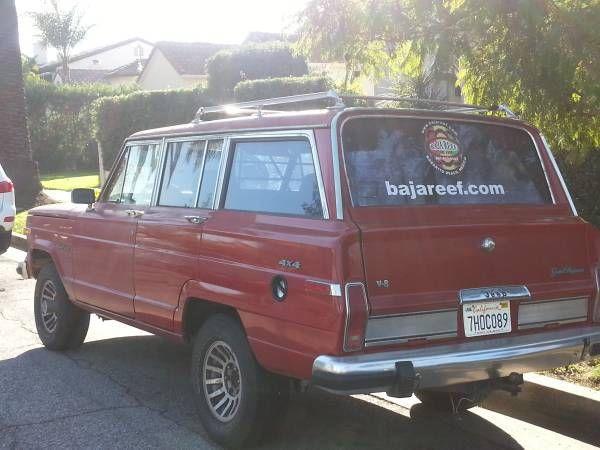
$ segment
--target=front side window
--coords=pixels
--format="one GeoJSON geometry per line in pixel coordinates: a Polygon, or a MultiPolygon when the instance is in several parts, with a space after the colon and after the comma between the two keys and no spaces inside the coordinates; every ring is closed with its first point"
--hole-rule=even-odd
{"type": "Polygon", "coordinates": [[[342,130],[342,143],[352,199],[355,206],[494,204],[546,204],[552,201],[541,162],[532,138],[523,130],[502,125],[454,120],[444,120],[401,118],[354,118],[345,123],[342,130]]]}
{"type": "Polygon", "coordinates": [[[159,145],[155,144],[146,144],[144,145],[135,145],[130,147],[126,170],[120,202],[126,204],[148,206],[151,202],[154,184],[158,173],[159,159],[159,145]]]}
{"type": "Polygon", "coordinates": [[[113,177],[109,186],[107,190],[106,201],[113,203],[118,203],[121,201],[121,197],[125,175],[125,170],[127,165],[127,161],[129,153],[129,147],[123,153],[115,169],[113,177]]]}
{"type": "Polygon", "coordinates": [[[311,149],[309,142],[303,138],[296,140],[282,140],[239,142],[235,144],[224,206],[227,209],[287,215],[294,215],[312,218],[323,218],[323,213],[311,149]]]}

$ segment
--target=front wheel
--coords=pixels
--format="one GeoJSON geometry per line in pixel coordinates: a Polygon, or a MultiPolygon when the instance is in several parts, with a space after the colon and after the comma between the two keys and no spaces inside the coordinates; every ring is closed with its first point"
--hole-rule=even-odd
{"type": "Polygon", "coordinates": [[[240,324],[229,316],[219,314],[208,318],[196,336],[193,343],[191,377],[199,416],[210,437],[226,447],[238,448],[255,444],[263,438],[268,430],[273,430],[281,420],[289,395],[286,380],[267,372],[259,366],[252,353],[240,324]]]}
{"type": "Polygon", "coordinates": [[[37,331],[41,341],[47,349],[60,351],[79,347],[84,341],[88,330],[90,317],[89,313],[77,307],[70,301],[54,265],[48,264],[41,269],[38,275],[35,289],[34,306],[34,312],[37,331]]]}

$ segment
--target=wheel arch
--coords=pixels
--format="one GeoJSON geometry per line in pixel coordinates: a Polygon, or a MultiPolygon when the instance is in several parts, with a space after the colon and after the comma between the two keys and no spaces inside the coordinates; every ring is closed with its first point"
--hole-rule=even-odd
{"type": "Polygon", "coordinates": [[[50,263],[55,265],[56,268],[56,263],[52,255],[48,250],[39,248],[33,248],[29,251],[28,264],[28,268],[30,273],[32,277],[37,279],[39,273],[44,266],[50,263]]]}
{"type": "Polygon", "coordinates": [[[245,329],[239,314],[237,310],[231,306],[195,297],[188,297],[183,304],[181,327],[183,337],[186,342],[190,342],[196,333],[208,318],[215,314],[223,314],[231,317],[238,322],[245,334],[245,329]]]}

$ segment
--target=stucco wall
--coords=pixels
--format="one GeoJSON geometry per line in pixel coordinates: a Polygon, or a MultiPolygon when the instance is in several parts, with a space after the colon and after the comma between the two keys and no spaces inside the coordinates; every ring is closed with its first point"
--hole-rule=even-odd
{"type": "Polygon", "coordinates": [[[138,81],[138,83],[142,89],[147,90],[169,89],[187,87],[189,86],[181,75],[177,72],[159,49],[157,49],[152,53],[152,57],[148,61],[138,81]]]}

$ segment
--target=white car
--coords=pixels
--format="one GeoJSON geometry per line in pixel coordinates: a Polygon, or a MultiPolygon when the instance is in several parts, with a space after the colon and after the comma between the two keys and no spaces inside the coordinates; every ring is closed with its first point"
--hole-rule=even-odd
{"type": "Polygon", "coordinates": [[[10,245],[12,233],[16,212],[15,204],[14,187],[12,181],[7,176],[0,163],[0,254],[4,253],[10,245]]]}

